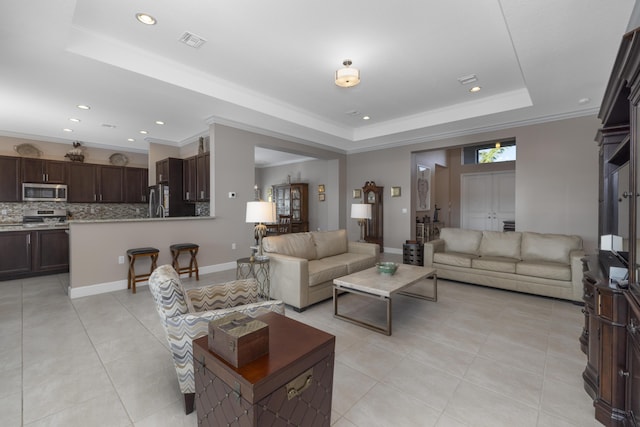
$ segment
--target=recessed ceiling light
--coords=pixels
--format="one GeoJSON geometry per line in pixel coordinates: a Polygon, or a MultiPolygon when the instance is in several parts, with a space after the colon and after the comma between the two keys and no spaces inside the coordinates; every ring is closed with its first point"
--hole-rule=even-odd
{"type": "Polygon", "coordinates": [[[584,105],[584,104],[588,104],[591,100],[591,99],[587,97],[583,97],[585,98],[582,98],[578,101],[580,105],[581,104],[584,105]]]}
{"type": "Polygon", "coordinates": [[[139,133],[142,134],[148,134],[148,131],[144,130],[140,130],[139,133]]]}
{"type": "Polygon", "coordinates": [[[81,122],[81,120],[76,118],[70,118],[69,120],[75,123],[77,123],[81,122]]]}
{"type": "Polygon", "coordinates": [[[159,121],[155,121],[155,124],[159,125],[163,125],[166,123],[163,121],[157,120],[159,121]]]}
{"type": "Polygon", "coordinates": [[[480,91],[481,89],[481,87],[479,86],[475,86],[470,89],[469,88],[469,92],[475,93],[480,91]]]}
{"type": "Polygon", "coordinates": [[[129,142],[133,142],[136,140],[132,138],[128,138],[127,141],[129,142]]]}
{"type": "Polygon", "coordinates": [[[363,116],[362,120],[363,119],[364,120],[368,120],[371,118],[368,116],[363,116]]]}
{"type": "Polygon", "coordinates": [[[78,105],[77,104],[77,108],[85,110],[90,110],[91,108],[90,106],[82,104],[78,105]]]}
{"type": "Polygon", "coordinates": [[[73,132],[73,130],[68,128],[61,129],[65,132],[73,132]]]}
{"type": "Polygon", "coordinates": [[[146,25],[154,25],[157,23],[156,19],[152,16],[148,14],[144,13],[137,13],[136,15],[136,19],[140,22],[146,25]]]}

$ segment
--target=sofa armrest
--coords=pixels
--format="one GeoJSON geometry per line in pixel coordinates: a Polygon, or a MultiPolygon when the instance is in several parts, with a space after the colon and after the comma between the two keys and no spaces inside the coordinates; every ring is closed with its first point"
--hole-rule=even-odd
{"type": "Polygon", "coordinates": [[[584,273],[584,269],[582,260],[585,256],[584,250],[574,250],[569,253],[570,258],[571,270],[571,277],[573,293],[573,300],[581,302],[583,301],[584,290],[584,286],[582,282],[584,273]]]}
{"type": "Polygon", "coordinates": [[[287,304],[297,308],[302,308],[308,306],[309,275],[308,260],[304,258],[299,258],[281,254],[269,253],[270,265],[270,297],[283,301],[287,304]]]}
{"type": "Polygon", "coordinates": [[[424,243],[423,252],[424,265],[425,267],[433,265],[433,255],[437,252],[444,252],[444,240],[440,239],[435,239],[424,243]]]}
{"type": "Polygon", "coordinates": [[[380,249],[379,245],[374,243],[358,242],[348,241],[348,252],[355,253],[364,254],[368,255],[375,256],[377,262],[379,259],[380,249]]]}

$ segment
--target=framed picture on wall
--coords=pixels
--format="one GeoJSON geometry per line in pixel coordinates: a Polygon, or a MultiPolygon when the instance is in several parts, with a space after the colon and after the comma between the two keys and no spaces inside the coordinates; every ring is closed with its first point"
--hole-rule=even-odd
{"type": "Polygon", "coordinates": [[[425,165],[417,164],[416,173],[416,185],[417,197],[416,210],[421,211],[430,210],[431,182],[431,169],[425,165]]]}
{"type": "Polygon", "coordinates": [[[361,189],[354,189],[353,192],[353,198],[356,199],[360,199],[362,196],[361,189]]]}

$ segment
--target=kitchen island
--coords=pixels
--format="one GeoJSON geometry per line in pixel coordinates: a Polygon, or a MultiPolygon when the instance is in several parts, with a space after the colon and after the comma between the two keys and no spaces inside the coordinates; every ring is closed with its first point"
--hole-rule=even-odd
{"type": "MultiPolygon", "coordinates": [[[[73,298],[113,291],[127,288],[127,275],[128,267],[126,253],[127,249],[142,247],[154,247],[160,250],[158,265],[171,264],[171,257],[169,246],[176,243],[194,243],[199,245],[198,261],[201,274],[237,268],[234,260],[240,255],[245,256],[249,255],[250,225],[247,225],[247,232],[238,236],[237,231],[224,226],[224,221],[219,221],[214,217],[202,216],[200,217],[183,217],[97,220],[69,220],[70,235],[70,279],[69,296],[73,298]],[[247,249],[238,253],[234,247],[247,249]]],[[[150,267],[148,260],[142,259],[136,269],[143,271],[150,267]]]]}

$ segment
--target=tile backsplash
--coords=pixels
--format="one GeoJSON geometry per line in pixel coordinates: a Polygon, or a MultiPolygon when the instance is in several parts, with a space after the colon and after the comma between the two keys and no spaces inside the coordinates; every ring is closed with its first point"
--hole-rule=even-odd
{"type": "MultiPolygon", "coordinates": [[[[115,203],[111,204],[105,203],[76,203],[54,202],[20,202],[16,203],[0,202],[0,223],[21,223],[25,211],[37,209],[62,209],[67,211],[68,218],[72,220],[97,220],[120,219],[148,218],[148,204],[144,203],[137,204],[115,203]]],[[[210,210],[208,202],[196,203],[196,216],[209,216],[210,210]]]]}

